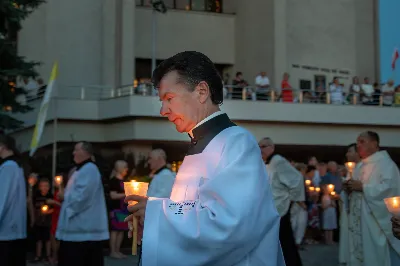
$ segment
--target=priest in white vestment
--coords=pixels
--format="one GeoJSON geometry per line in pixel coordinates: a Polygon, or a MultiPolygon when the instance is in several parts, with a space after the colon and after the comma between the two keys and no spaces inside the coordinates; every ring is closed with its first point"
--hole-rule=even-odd
{"type": "Polygon", "coordinates": [[[12,137],[0,134],[0,221],[0,265],[26,265],[26,261],[27,213],[27,206],[26,185],[24,173],[19,156],[17,156],[16,143],[12,137]]]}
{"type": "Polygon", "coordinates": [[[129,205],[129,210],[144,223],[142,266],[246,266],[285,266],[279,242],[279,216],[274,204],[267,174],[256,140],[248,131],[234,124],[219,108],[223,100],[222,80],[210,59],[198,52],[182,52],[162,62],[153,73],[153,82],[158,91],[162,105],[160,113],[174,123],[178,132],[188,132],[191,139],[191,145],[177,174],[170,198],[141,197],[136,195],[126,197],[127,201],[134,200],[139,202],[135,205],[129,205]]]}
{"type": "Polygon", "coordinates": [[[290,212],[292,205],[305,201],[304,179],[300,172],[293,167],[288,160],[275,153],[275,147],[273,141],[269,138],[264,138],[259,141],[259,145],[263,159],[267,166],[267,170],[270,177],[271,187],[275,205],[281,218],[280,225],[280,240],[285,261],[287,266],[301,266],[302,264],[301,260],[295,240],[291,224],[290,212]]]}
{"type": "MultiPolygon", "coordinates": [[[[400,175],[399,170],[386,151],[380,151],[379,144],[379,137],[377,133],[371,131],[367,131],[359,135],[357,139],[357,149],[359,154],[362,159],[362,164],[360,172],[360,180],[350,180],[348,183],[349,188],[352,192],[362,192],[363,198],[361,204],[361,232],[363,251],[363,266],[396,266],[400,265],[400,242],[394,236],[392,232],[391,215],[385,206],[384,199],[400,195],[400,175]]],[[[352,207],[350,204],[350,212],[352,207]]]]}
{"type": "MultiPolygon", "coordinates": [[[[345,264],[356,266],[363,266],[363,250],[361,234],[361,212],[362,192],[348,190],[348,187],[345,181],[344,184],[344,189],[341,193],[342,207],[340,218],[340,222],[339,255],[339,262],[345,264]]],[[[359,180],[360,176],[360,171],[362,163],[359,155],[357,151],[357,145],[355,143],[348,146],[346,157],[348,162],[353,162],[357,165],[354,168],[353,173],[348,172],[346,180],[359,180]]]]}
{"type": "Polygon", "coordinates": [[[153,149],[150,153],[148,160],[149,167],[152,172],[151,176],[151,180],[147,194],[148,197],[169,198],[170,196],[175,179],[175,173],[170,170],[167,166],[167,159],[165,151],[161,149],[153,149]]]}

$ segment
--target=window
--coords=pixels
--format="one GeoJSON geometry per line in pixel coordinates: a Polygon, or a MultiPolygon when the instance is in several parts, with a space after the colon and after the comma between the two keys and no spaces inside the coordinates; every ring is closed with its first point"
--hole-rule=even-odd
{"type": "Polygon", "coordinates": [[[175,9],[186,10],[190,10],[190,0],[175,0],[175,9]]]}
{"type": "Polygon", "coordinates": [[[191,10],[196,11],[205,11],[205,7],[206,1],[202,0],[191,0],[191,10]]]}

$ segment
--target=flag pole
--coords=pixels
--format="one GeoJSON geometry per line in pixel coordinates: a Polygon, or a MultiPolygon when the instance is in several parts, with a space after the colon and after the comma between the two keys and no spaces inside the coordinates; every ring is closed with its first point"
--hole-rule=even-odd
{"type": "Polygon", "coordinates": [[[56,97],[53,97],[53,110],[54,114],[53,121],[53,142],[52,149],[53,147],[52,158],[52,191],[54,195],[55,188],[54,177],[55,179],[57,168],[57,131],[58,123],[57,114],[57,110],[56,97]]]}

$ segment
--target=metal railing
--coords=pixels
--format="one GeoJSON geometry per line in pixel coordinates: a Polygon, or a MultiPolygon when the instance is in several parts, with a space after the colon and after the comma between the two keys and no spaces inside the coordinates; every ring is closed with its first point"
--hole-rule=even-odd
{"type": "MultiPolygon", "coordinates": [[[[380,94],[369,94],[369,95],[354,93],[333,94],[329,92],[318,92],[311,90],[285,89],[261,89],[254,86],[243,87],[226,85],[224,88],[224,98],[228,100],[281,102],[285,103],[310,104],[354,105],[387,106],[400,106],[400,92],[392,96],[394,100],[392,104],[388,103],[385,95],[380,94]]],[[[98,100],[103,100],[136,95],[137,96],[157,96],[158,92],[151,84],[143,83],[135,87],[131,85],[122,86],[118,88],[113,88],[109,86],[71,86],[59,91],[55,92],[55,97],[63,99],[98,100]]],[[[44,91],[26,99],[28,103],[39,100],[43,97],[44,91]]]]}

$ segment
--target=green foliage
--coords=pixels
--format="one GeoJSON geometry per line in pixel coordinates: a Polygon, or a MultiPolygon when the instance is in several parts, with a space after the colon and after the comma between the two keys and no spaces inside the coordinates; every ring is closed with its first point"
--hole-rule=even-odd
{"type": "Polygon", "coordinates": [[[28,106],[22,105],[15,100],[17,95],[26,93],[23,88],[16,87],[16,82],[18,77],[35,77],[37,74],[34,68],[40,62],[28,61],[23,57],[18,55],[17,50],[17,36],[18,32],[21,28],[22,21],[36,8],[45,0],[1,0],[0,3],[0,128],[10,129],[14,129],[22,126],[22,122],[11,117],[10,113],[26,112],[32,109],[28,106]]]}

